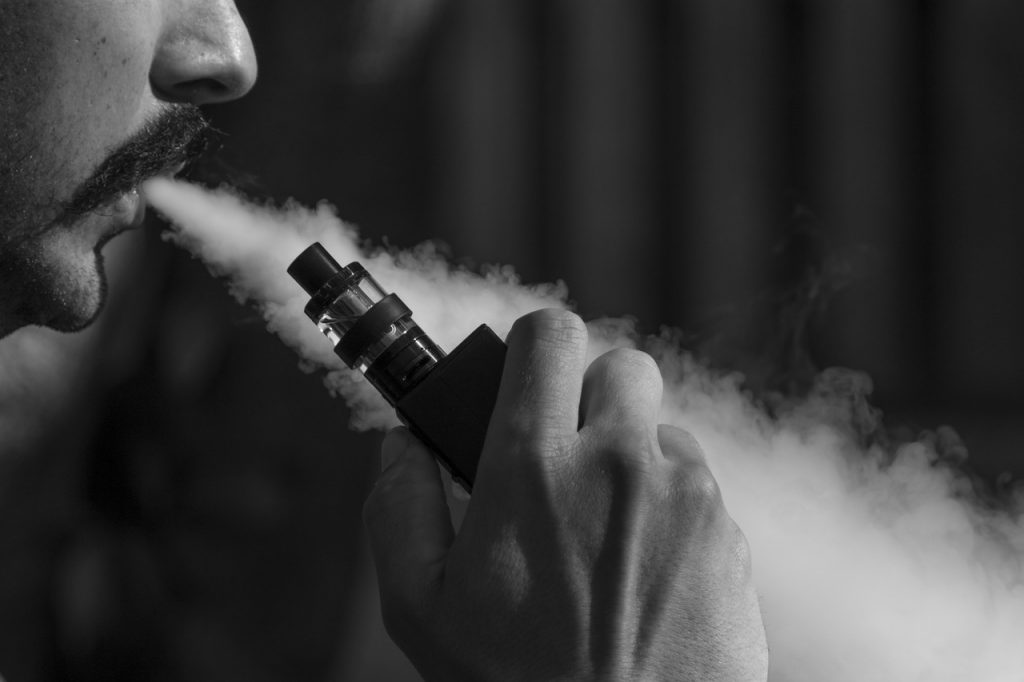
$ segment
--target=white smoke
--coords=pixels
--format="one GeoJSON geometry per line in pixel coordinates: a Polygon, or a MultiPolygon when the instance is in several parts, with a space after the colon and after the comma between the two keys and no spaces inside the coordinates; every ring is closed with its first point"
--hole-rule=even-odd
{"type": "MultiPolygon", "coordinates": [[[[750,540],[772,655],[772,682],[1021,682],[1024,678],[1024,535],[1017,511],[997,510],[976,500],[970,481],[935,446],[950,434],[939,432],[893,450],[860,444],[860,426],[870,382],[861,374],[834,371],[821,375],[819,389],[809,399],[767,411],[741,389],[741,377],[713,372],[695,362],[669,336],[644,344],[660,362],[666,382],[663,421],[689,429],[702,443],[731,513],[750,540]]],[[[522,287],[510,270],[493,270],[481,276],[452,268],[428,246],[406,252],[360,249],[356,233],[323,204],[312,210],[293,204],[280,208],[255,206],[226,191],[211,192],[166,180],[154,180],[145,187],[146,198],[180,228],[171,238],[205,260],[215,273],[227,276],[235,296],[259,304],[272,328],[312,366],[328,368],[328,384],[351,404],[356,427],[384,427],[395,422],[389,408],[359,376],[347,370],[302,311],[308,298],[285,272],[288,263],[313,241],[319,241],[343,263],[359,259],[387,290],[400,293],[425,331],[449,350],[482,322],[503,336],[517,317],[536,308],[565,305],[564,286],[522,287]]],[[[593,353],[634,342],[629,323],[609,321],[592,325],[593,353]]]]}
{"type": "Polygon", "coordinates": [[[311,243],[318,240],[343,265],[358,259],[386,290],[397,292],[414,313],[414,318],[443,349],[449,352],[479,324],[488,324],[500,337],[506,335],[516,317],[541,307],[565,306],[565,285],[521,286],[510,268],[493,268],[483,277],[464,270],[453,270],[428,243],[411,252],[360,248],[355,230],[338,219],[331,207],[323,202],[314,210],[291,203],[281,208],[251,204],[227,189],[212,194],[192,185],[159,178],[147,182],[144,188],[146,199],[181,229],[168,237],[202,259],[215,274],[227,276],[231,292],[241,301],[257,302],[268,322],[268,327],[299,354],[307,368],[327,369],[326,386],[343,397],[353,409],[354,428],[384,428],[398,423],[386,401],[357,373],[350,371],[302,310],[310,297],[286,273],[287,266],[311,243]]]}

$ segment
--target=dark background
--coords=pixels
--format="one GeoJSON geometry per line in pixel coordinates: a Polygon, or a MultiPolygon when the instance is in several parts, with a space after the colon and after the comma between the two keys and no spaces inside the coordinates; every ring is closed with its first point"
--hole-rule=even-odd
{"type": "Polygon", "coordinates": [[[262,56],[260,83],[250,97],[215,114],[231,134],[226,152],[277,197],[329,198],[368,235],[408,246],[428,237],[446,241],[456,259],[513,264],[528,281],[565,280],[584,317],[632,314],[649,330],[666,323],[696,335],[695,344],[723,362],[749,365],[751,374],[797,365],[793,336],[817,367],[841,365],[864,370],[875,380],[876,402],[898,421],[954,425],[971,445],[977,467],[989,475],[1014,468],[1024,440],[1023,271],[1024,89],[1023,8],[1012,0],[895,1],[887,0],[560,2],[525,0],[367,0],[357,3],[240,2],[262,56]]]}
{"type": "MultiPolygon", "coordinates": [[[[971,450],[967,466],[989,485],[1024,473],[1024,275],[1021,270],[1024,161],[1024,5],[1015,0],[775,0],[542,1],[538,0],[239,0],[260,56],[260,83],[246,100],[211,109],[233,180],[255,194],[312,203],[327,197],[370,238],[403,246],[440,238],[460,263],[512,263],[527,281],[565,280],[583,317],[630,314],[649,332],[664,324],[681,328],[690,347],[721,366],[744,369],[753,388],[801,389],[817,368],[840,365],[863,370],[874,379],[876,403],[905,433],[950,424],[971,450]]],[[[378,434],[348,434],[345,412],[245,308],[237,306],[201,266],[159,240],[155,230],[123,238],[123,261],[104,320],[73,351],[80,354],[33,447],[1,460],[6,480],[0,499],[0,669],[11,682],[27,680],[403,680],[410,671],[382,634],[359,516],[361,503],[374,478],[378,434]]]]}

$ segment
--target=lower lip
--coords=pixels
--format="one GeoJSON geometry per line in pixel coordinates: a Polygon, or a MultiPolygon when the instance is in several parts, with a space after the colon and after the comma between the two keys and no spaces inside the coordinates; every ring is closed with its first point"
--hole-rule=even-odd
{"type": "Polygon", "coordinates": [[[136,188],[120,196],[114,203],[114,212],[124,227],[131,228],[137,227],[141,225],[145,216],[146,202],[136,188]]]}
{"type": "MultiPolygon", "coordinates": [[[[147,202],[137,187],[117,197],[112,206],[114,215],[118,218],[122,229],[132,229],[142,225],[145,217],[147,202]]],[[[183,163],[163,174],[166,178],[174,178],[186,165],[183,163]]]]}

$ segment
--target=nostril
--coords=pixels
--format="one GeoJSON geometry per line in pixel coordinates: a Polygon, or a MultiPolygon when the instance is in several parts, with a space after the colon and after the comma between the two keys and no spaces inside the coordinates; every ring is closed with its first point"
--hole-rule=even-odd
{"type": "Polygon", "coordinates": [[[220,80],[209,78],[203,78],[185,82],[180,85],[192,92],[203,91],[218,95],[226,94],[229,90],[229,86],[220,80]]]}
{"type": "Polygon", "coordinates": [[[171,86],[171,94],[174,99],[186,101],[197,104],[218,102],[232,97],[232,87],[227,83],[221,80],[213,78],[200,78],[196,79],[179,81],[171,86]]]}

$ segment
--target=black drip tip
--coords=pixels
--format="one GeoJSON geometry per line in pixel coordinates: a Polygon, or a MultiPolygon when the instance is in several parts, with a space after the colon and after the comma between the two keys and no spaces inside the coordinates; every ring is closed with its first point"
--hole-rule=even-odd
{"type": "Polygon", "coordinates": [[[300,254],[287,269],[288,274],[299,283],[310,296],[314,296],[324,284],[343,269],[319,242],[315,242],[300,254]]]}

